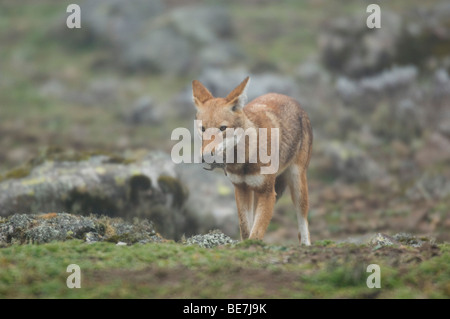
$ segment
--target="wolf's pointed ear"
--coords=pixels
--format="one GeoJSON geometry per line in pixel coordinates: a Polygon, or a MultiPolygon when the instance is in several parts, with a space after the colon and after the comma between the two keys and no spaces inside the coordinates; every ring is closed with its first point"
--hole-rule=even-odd
{"type": "Polygon", "coordinates": [[[227,102],[233,106],[233,110],[236,111],[236,110],[240,110],[244,107],[247,102],[247,95],[246,93],[250,78],[248,75],[226,98],[227,102]]]}
{"type": "Polygon", "coordinates": [[[196,80],[195,79],[192,83],[193,95],[193,101],[196,106],[197,107],[201,107],[207,101],[215,97],[206,89],[202,83],[196,80]]]}

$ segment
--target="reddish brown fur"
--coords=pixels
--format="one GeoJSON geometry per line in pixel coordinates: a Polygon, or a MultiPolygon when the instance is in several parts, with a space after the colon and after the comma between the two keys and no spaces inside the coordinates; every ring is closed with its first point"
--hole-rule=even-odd
{"type": "MultiPolygon", "coordinates": [[[[205,128],[225,126],[229,128],[267,128],[269,133],[267,147],[270,151],[270,128],[278,128],[280,133],[279,148],[279,170],[274,174],[260,175],[260,168],[268,164],[258,163],[248,163],[249,154],[262,146],[258,142],[255,149],[247,145],[246,152],[246,163],[242,164],[236,163],[227,164],[226,170],[235,187],[235,194],[240,224],[241,235],[242,239],[251,238],[262,239],[271,219],[275,202],[280,196],[287,185],[290,189],[292,199],[297,209],[299,221],[299,231],[303,233],[301,237],[306,245],[310,244],[307,219],[308,209],[308,199],[307,170],[311,156],[313,135],[311,125],[308,116],[296,100],[288,96],[274,93],[266,94],[255,99],[243,107],[243,101],[249,78],[247,78],[225,98],[216,98],[198,81],[193,81],[193,92],[194,102],[197,107],[197,120],[201,120],[205,128]],[[247,217],[247,213],[254,216],[247,217]]],[[[203,140],[203,148],[211,142],[203,140]]]]}

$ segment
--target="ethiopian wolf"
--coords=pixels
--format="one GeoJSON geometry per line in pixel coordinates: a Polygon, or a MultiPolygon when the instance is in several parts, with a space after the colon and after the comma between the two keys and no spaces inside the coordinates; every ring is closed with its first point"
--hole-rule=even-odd
{"type": "Polygon", "coordinates": [[[196,130],[202,138],[201,152],[204,159],[220,152],[225,159],[224,170],[235,188],[235,196],[239,220],[241,239],[263,239],[272,216],[275,203],[287,186],[297,212],[300,244],[310,245],[310,240],[307,217],[309,204],[308,197],[307,170],[311,155],[313,137],[311,125],[307,114],[296,100],[286,95],[271,93],[260,96],[247,104],[246,90],[249,83],[248,77],[225,98],[216,98],[197,79],[192,82],[193,100],[197,110],[196,119],[196,130]],[[215,134],[205,134],[214,130],[215,134]]]}

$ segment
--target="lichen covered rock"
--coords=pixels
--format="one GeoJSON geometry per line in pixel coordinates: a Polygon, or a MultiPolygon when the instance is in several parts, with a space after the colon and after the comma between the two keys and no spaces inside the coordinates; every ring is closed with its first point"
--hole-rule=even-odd
{"type": "Polygon", "coordinates": [[[0,182],[0,216],[7,216],[15,213],[28,212],[32,213],[63,212],[69,212],[73,214],[86,215],[93,214],[130,219],[134,217],[147,218],[153,221],[159,231],[169,238],[174,238],[179,233],[193,233],[197,230],[189,228],[196,223],[189,224],[185,223],[173,228],[171,224],[175,214],[184,214],[183,205],[187,198],[188,193],[186,188],[177,177],[174,164],[168,155],[162,153],[155,152],[129,158],[110,155],[90,154],[84,157],[78,154],[72,157],[65,157],[59,154],[51,154],[29,165],[28,173],[22,172],[18,176],[9,174],[7,179],[0,182]]]}
{"type": "Polygon", "coordinates": [[[415,8],[404,14],[398,14],[383,7],[381,18],[381,28],[377,29],[367,28],[366,20],[367,16],[359,14],[349,17],[338,17],[325,22],[319,38],[319,47],[324,65],[331,71],[354,78],[358,78],[377,73],[396,65],[407,65],[411,64],[423,67],[431,64],[448,66],[448,58],[450,54],[450,32],[448,27],[450,20],[450,5],[447,0],[426,8],[415,8]]]}
{"type": "Polygon", "coordinates": [[[212,248],[218,246],[230,244],[235,244],[239,241],[232,239],[218,230],[214,230],[204,235],[196,235],[191,237],[187,239],[185,243],[188,245],[197,245],[204,248],[212,248]]]}
{"type": "Polygon", "coordinates": [[[378,233],[369,239],[368,244],[374,247],[374,249],[378,249],[383,247],[390,246],[396,247],[403,246],[408,246],[416,248],[422,247],[426,243],[433,243],[432,239],[425,237],[418,237],[411,234],[405,233],[398,233],[392,236],[387,235],[382,233],[378,233]]]}
{"type": "Polygon", "coordinates": [[[124,242],[128,244],[154,242],[160,242],[164,240],[155,230],[152,223],[147,220],[135,221],[132,223],[128,223],[118,218],[111,218],[104,216],[100,217],[94,216],[81,216],[64,213],[50,213],[48,214],[15,214],[8,218],[4,218],[0,220],[0,247],[15,244],[27,244],[25,243],[40,244],[55,241],[63,241],[73,239],[79,239],[89,243],[104,241],[117,243],[124,242]]]}
{"type": "Polygon", "coordinates": [[[224,175],[205,172],[200,164],[175,164],[169,154],[161,152],[136,152],[127,152],[123,157],[117,155],[89,154],[74,154],[70,156],[58,153],[44,154],[41,159],[35,160],[17,174],[8,174],[0,183],[0,216],[8,216],[18,213],[26,213],[35,214],[51,212],[67,212],[72,214],[85,216],[91,214],[122,218],[129,221],[135,218],[151,220],[157,230],[165,238],[179,240],[183,234],[187,236],[207,232],[212,229],[220,229],[230,236],[238,236],[239,229],[232,185],[224,175]]]}

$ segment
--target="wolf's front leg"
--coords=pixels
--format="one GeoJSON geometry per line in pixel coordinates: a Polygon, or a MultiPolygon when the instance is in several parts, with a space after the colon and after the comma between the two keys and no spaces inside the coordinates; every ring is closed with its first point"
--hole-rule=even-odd
{"type": "Polygon", "coordinates": [[[267,229],[273,214],[273,211],[276,200],[276,194],[274,190],[268,192],[254,192],[256,206],[255,209],[254,223],[250,233],[250,239],[258,239],[262,240],[267,229]]]}
{"type": "Polygon", "coordinates": [[[253,191],[249,187],[244,184],[240,184],[235,186],[235,197],[238,211],[239,223],[240,227],[241,239],[244,240],[249,238],[252,223],[253,215],[253,191]]]}

